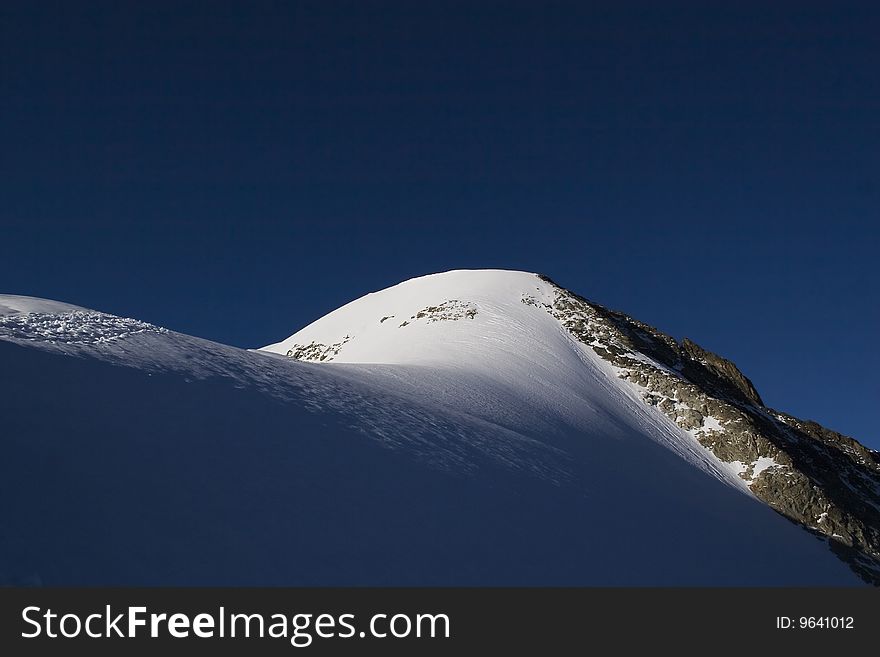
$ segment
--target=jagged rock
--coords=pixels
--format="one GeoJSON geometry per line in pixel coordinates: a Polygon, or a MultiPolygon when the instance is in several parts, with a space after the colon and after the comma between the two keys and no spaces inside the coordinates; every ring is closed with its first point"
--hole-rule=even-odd
{"type": "Polygon", "coordinates": [[[692,435],[722,462],[741,468],[740,474],[753,494],[785,517],[828,541],[830,549],[867,582],[880,586],[880,457],[860,443],[811,421],[801,420],[766,407],[752,382],[732,362],[705,349],[688,339],[680,342],[650,326],[616,311],[609,310],[558,286],[546,276],[538,277],[556,287],[556,300],[548,310],[577,339],[615,367],[619,377],[642,389],[642,398],[692,435]]]}
{"type": "Polygon", "coordinates": [[[728,391],[732,395],[741,397],[743,400],[763,406],[763,402],[751,381],[741,373],[734,363],[699,346],[688,338],[684,338],[681,343],[682,354],[693,363],[698,363],[704,366],[709,370],[716,381],[728,384],[732,389],[728,391]]]}
{"type": "Polygon", "coordinates": [[[477,309],[473,304],[460,301],[461,300],[453,299],[444,302],[436,306],[429,306],[419,311],[414,315],[410,317],[408,322],[401,324],[401,327],[413,321],[425,319],[430,323],[440,321],[453,321],[465,318],[474,319],[477,313],[477,309]]]}
{"type": "Polygon", "coordinates": [[[346,343],[351,340],[351,337],[346,335],[342,340],[329,346],[314,341],[307,345],[295,344],[292,349],[288,350],[285,354],[289,357],[298,360],[316,362],[327,362],[332,361],[346,343]]]}

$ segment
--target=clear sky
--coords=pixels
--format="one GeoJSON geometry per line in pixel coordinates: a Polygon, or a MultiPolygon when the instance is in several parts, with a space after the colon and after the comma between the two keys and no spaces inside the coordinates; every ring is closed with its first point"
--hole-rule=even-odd
{"type": "Polygon", "coordinates": [[[880,4],[873,2],[648,3],[460,2],[23,2],[0,3],[0,292],[39,295],[146,320],[189,333],[248,348],[276,341],[351,299],[417,275],[457,268],[499,267],[544,272],[568,288],[733,359],[752,378],[767,404],[819,421],[880,449],[876,418],[880,387],[877,249],[880,227],[880,4]]]}

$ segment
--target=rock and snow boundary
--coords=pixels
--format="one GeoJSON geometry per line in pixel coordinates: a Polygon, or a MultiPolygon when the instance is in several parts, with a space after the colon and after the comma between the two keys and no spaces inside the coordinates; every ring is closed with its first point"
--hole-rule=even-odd
{"type": "Polygon", "coordinates": [[[28,297],[0,296],[0,355],[8,366],[0,398],[10,443],[0,479],[20,511],[0,521],[0,562],[29,564],[12,571],[41,571],[42,582],[182,583],[177,570],[144,554],[134,567],[111,556],[168,546],[206,582],[330,583],[747,584],[853,583],[825,547],[769,508],[824,540],[863,580],[877,582],[878,470],[873,454],[855,441],[765,407],[751,383],[731,362],[567,291],[545,277],[523,272],[479,269],[424,276],[358,299],[262,351],[242,350],[92,310],[28,297]],[[115,509],[152,494],[149,514],[168,519],[149,533],[108,514],[117,545],[107,554],[87,528],[108,509],[92,508],[88,517],[61,517],[39,528],[28,523],[26,487],[57,486],[75,475],[83,453],[96,441],[109,441],[117,460],[83,480],[89,496],[115,509]],[[263,554],[268,536],[281,555],[334,555],[334,570],[293,571],[263,554]],[[143,479],[141,458],[128,459],[129,443],[179,455],[156,466],[156,478],[143,479]],[[259,477],[230,488],[228,471],[238,463],[260,468],[259,477]],[[80,551],[62,551],[49,537],[63,534],[78,542],[80,551]],[[288,532],[265,521],[305,513],[288,532]],[[262,511],[245,516],[230,514],[217,500],[262,511]],[[355,515],[338,506],[350,495],[363,508],[355,515]],[[341,523],[330,535],[322,524],[329,516],[341,523]],[[50,464],[34,472],[26,465],[35,458],[50,464]],[[205,540],[223,527],[228,542],[205,540]],[[400,522],[400,517],[432,517],[431,522],[400,522]],[[200,446],[207,440],[222,449],[215,455],[200,446]],[[148,420],[128,420],[149,406],[148,420]],[[21,411],[22,406],[41,408],[38,416],[21,411]],[[250,418],[246,436],[238,418],[250,418]],[[190,487],[195,472],[199,494],[190,487]]]}

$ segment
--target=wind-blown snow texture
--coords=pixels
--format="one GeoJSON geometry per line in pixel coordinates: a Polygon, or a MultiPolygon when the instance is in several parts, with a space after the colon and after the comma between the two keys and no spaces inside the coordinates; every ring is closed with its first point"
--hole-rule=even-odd
{"type": "Polygon", "coordinates": [[[357,300],[263,351],[246,351],[106,314],[20,297],[0,297],[0,411],[4,456],[0,463],[0,582],[25,584],[385,584],[706,585],[859,584],[859,579],[818,540],[755,499],[739,475],[635,392],[610,365],[578,341],[540,304],[552,304],[555,287],[531,273],[464,270],[419,278],[357,300]]]}

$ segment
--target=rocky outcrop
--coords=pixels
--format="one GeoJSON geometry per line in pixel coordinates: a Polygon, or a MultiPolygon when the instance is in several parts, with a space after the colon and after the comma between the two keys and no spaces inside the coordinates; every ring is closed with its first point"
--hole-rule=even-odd
{"type": "Polygon", "coordinates": [[[344,345],[351,340],[351,336],[346,335],[341,341],[328,345],[314,341],[308,344],[303,345],[299,344],[294,344],[293,348],[288,350],[285,354],[289,357],[298,360],[314,362],[331,362],[344,345]]]}
{"type": "Polygon", "coordinates": [[[398,326],[401,328],[419,320],[423,319],[430,323],[441,321],[455,321],[466,318],[469,319],[475,319],[478,310],[474,304],[461,301],[457,299],[452,299],[443,302],[435,306],[429,306],[419,311],[398,326]]]}
{"type": "Polygon", "coordinates": [[[524,296],[523,302],[550,313],[576,338],[613,366],[618,376],[637,387],[643,399],[691,434],[720,461],[738,474],[751,492],[781,514],[827,542],[830,548],[866,581],[880,586],[880,458],[855,440],[810,421],[804,421],[766,407],[751,381],[730,361],[704,349],[687,339],[680,342],[648,325],[619,312],[602,307],[564,289],[542,275],[542,279],[556,286],[556,298],[552,304],[540,304],[524,296]]]}
{"type": "MultiPolygon", "coordinates": [[[[715,382],[726,395],[738,398],[747,403],[752,403],[762,406],[763,402],[751,381],[741,373],[734,363],[703,348],[687,338],[683,338],[680,346],[684,356],[684,361],[690,368],[703,370],[707,378],[715,382]]],[[[696,371],[692,373],[698,375],[696,371]]]]}

